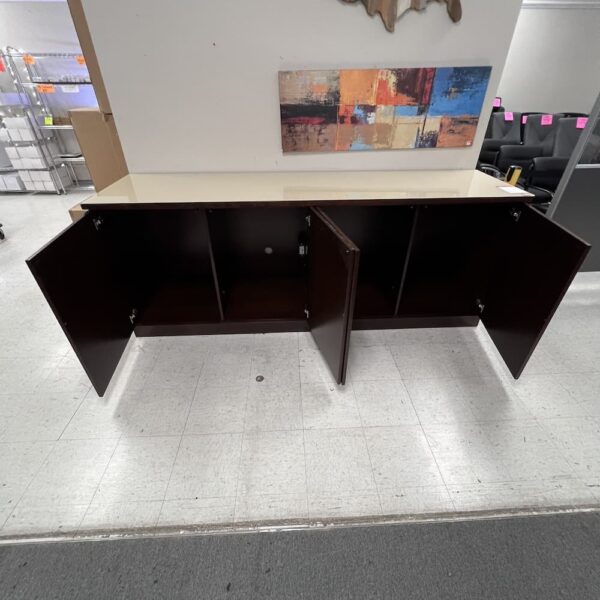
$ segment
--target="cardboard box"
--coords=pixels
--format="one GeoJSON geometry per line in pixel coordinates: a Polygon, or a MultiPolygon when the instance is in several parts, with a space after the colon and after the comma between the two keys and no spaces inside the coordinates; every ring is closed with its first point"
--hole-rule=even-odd
{"type": "Polygon", "coordinates": [[[103,113],[97,109],[76,109],[68,111],[81,149],[86,161],[86,165],[89,171],[96,190],[100,191],[128,174],[128,169],[112,115],[103,113]]]}
{"type": "Polygon", "coordinates": [[[105,113],[112,113],[108,97],[102,76],[94,47],[82,4],[82,0],[68,0],[68,5],[86,64],[88,69],[100,110],[105,113]]]}
{"type": "Polygon", "coordinates": [[[77,204],[70,209],[69,210],[69,214],[72,220],[72,222],[75,222],[82,218],[86,213],[87,211],[81,207],[81,204],[77,204]]]}

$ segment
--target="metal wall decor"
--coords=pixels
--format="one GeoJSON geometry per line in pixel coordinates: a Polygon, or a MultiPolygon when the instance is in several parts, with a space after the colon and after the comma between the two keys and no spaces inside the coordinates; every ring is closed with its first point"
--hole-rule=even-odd
{"type": "MultiPolygon", "coordinates": [[[[379,13],[385,25],[386,29],[390,32],[394,32],[396,21],[409,10],[424,10],[431,0],[361,0],[370,16],[379,13]]],[[[461,20],[462,16],[462,11],[461,0],[436,0],[439,2],[446,2],[448,6],[448,13],[453,22],[457,22],[461,20]]],[[[353,3],[359,0],[343,0],[348,3],[353,3]]]]}

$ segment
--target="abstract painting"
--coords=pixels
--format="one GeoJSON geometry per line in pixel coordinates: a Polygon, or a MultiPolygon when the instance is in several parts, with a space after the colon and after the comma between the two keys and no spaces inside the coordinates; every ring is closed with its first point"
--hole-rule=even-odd
{"type": "Polygon", "coordinates": [[[284,152],[325,152],[371,150],[390,150],[416,148],[454,148],[472,146],[491,73],[491,67],[445,67],[441,68],[376,69],[279,72],[282,143],[284,152]]]}

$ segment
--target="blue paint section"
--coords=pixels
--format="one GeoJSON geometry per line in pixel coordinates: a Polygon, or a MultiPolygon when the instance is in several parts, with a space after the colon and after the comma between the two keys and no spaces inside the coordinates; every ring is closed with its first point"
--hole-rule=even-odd
{"type": "Polygon", "coordinates": [[[491,67],[451,67],[451,68],[437,68],[433,88],[432,99],[427,116],[479,116],[483,105],[491,72],[491,67]]]}
{"type": "Polygon", "coordinates": [[[364,105],[356,105],[353,112],[353,117],[355,117],[355,123],[360,124],[375,124],[375,116],[376,106],[364,105]]]}
{"type": "Polygon", "coordinates": [[[403,116],[408,117],[419,116],[419,106],[396,106],[394,113],[396,117],[401,117],[403,116]]]}
{"type": "Polygon", "coordinates": [[[350,147],[350,150],[355,151],[372,150],[373,148],[371,145],[367,144],[361,139],[356,139],[358,140],[353,141],[350,147]]]}

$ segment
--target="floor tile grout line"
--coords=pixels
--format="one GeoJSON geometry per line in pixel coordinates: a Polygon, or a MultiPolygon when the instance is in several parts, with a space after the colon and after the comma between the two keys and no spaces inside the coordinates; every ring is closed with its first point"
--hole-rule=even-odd
{"type": "Polygon", "coordinates": [[[353,395],[361,423],[361,427],[362,435],[369,460],[371,471],[371,475],[373,482],[376,491],[381,515],[383,514],[383,507],[380,490],[376,478],[368,442],[366,434],[365,428],[362,424],[362,418],[354,390],[353,383],[350,383],[353,395]]]}
{"type": "Polygon", "coordinates": [[[246,425],[248,413],[248,406],[252,374],[252,359],[254,352],[256,342],[256,338],[254,336],[252,339],[253,346],[250,361],[250,366],[247,380],[245,393],[244,414],[242,430],[240,437],[239,454],[236,472],[236,484],[232,520],[235,524],[237,517],[239,491],[244,444],[246,437],[246,425]]]}
{"type": "Polygon", "coordinates": [[[77,407],[70,418],[59,436],[57,441],[63,441],[62,437],[69,426],[73,420],[73,419],[87,398],[93,388],[91,385],[87,391],[83,396],[77,407]]]}
{"type": "Polygon", "coordinates": [[[412,396],[408,387],[404,384],[405,389],[408,397],[410,401],[417,418],[420,427],[429,449],[431,455],[434,461],[439,474],[446,490],[449,499],[453,507],[456,509],[456,506],[449,489],[448,484],[440,466],[436,456],[431,445],[431,443],[423,426],[423,424],[420,416],[414,405],[414,402],[412,396]]]}
{"type": "MultiPolygon", "coordinates": [[[[52,442],[47,442],[52,444],[52,447],[45,456],[40,465],[21,494],[19,496],[18,500],[14,504],[3,526],[0,530],[4,528],[13,514],[20,505],[25,495],[29,489],[32,483],[42,470],[48,459],[54,450],[58,442],[54,441],[52,442]]],[[[38,442],[41,443],[46,443],[44,442],[38,442]]]]}
{"type": "Polygon", "coordinates": [[[93,503],[102,482],[110,464],[120,444],[122,438],[122,434],[116,441],[115,446],[112,453],[108,460],[95,488],[94,492],[91,497],[85,512],[81,520],[80,525],[77,530],[78,532],[86,517],[90,508],[93,503]]]}
{"type": "Polygon", "coordinates": [[[180,452],[192,407],[196,397],[200,384],[201,377],[206,363],[206,356],[204,356],[202,366],[195,385],[188,408],[186,419],[182,429],[182,431],[177,449],[174,456],[166,486],[164,491],[160,510],[158,512],[154,526],[157,526],[162,515],[174,469],[180,452]]]}
{"type": "MultiPolygon", "coordinates": [[[[569,454],[565,449],[561,447],[560,440],[556,436],[555,432],[554,432],[546,426],[544,426],[544,421],[537,420],[539,427],[547,434],[550,441],[556,450],[560,455],[564,459],[571,469],[572,475],[578,478],[580,477],[580,473],[576,468],[575,463],[569,454]]],[[[589,419],[589,417],[580,417],[583,419],[589,419]]],[[[547,419],[550,420],[555,420],[553,419],[547,419]]]]}
{"type": "Polygon", "coordinates": [[[308,487],[308,472],[306,446],[306,428],[304,418],[304,401],[302,383],[302,373],[300,353],[301,352],[300,343],[300,336],[299,333],[297,338],[298,342],[298,371],[299,379],[300,401],[302,424],[303,457],[304,457],[305,488],[306,511],[307,519],[311,519],[308,487]]]}

